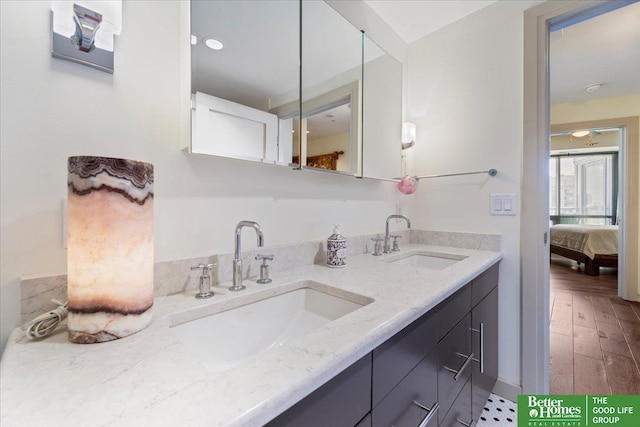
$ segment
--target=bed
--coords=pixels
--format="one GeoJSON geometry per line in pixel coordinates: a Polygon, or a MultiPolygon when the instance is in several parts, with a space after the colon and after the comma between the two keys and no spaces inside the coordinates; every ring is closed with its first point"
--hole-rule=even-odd
{"type": "Polygon", "coordinates": [[[585,265],[586,274],[598,277],[600,267],[618,267],[618,226],[574,225],[560,224],[550,227],[550,249],[551,253],[557,254],[574,260],[585,265]]]}

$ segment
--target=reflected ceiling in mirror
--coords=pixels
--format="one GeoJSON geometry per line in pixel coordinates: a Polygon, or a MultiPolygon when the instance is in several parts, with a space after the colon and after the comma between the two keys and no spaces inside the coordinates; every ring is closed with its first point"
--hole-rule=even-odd
{"type": "Polygon", "coordinates": [[[299,85],[299,2],[286,0],[282,1],[265,0],[257,1],[234,0],[230,1],[218,0],[214,1],[194,0],[191,4],[191,22],[192,34],[197,37],[197,43],[192,46],[191,64],[192,68],[192,93],[201,92],[264,111],[268,111],[271,107],[270,99],[290,93],[297,93],[299,85]],[[218,40],[225,46],[220,50],[212,50],[205,45],[205,41],[210,38],[218,40]]]}
{"type": "Polygon", "coordinates": [[[191,5],[192,31],[191,67],[192,121],[191,152],[311,169],[326,169],[310,157],[328,155],[339,156],[332,171],[350,175],[389,179],[400,176],[400,138],[402,99],[402,66],[323,0],[293,0],[192,0],[191,5]],[[222,48],[215,50],[206,46],[208,40],[217,40],[222,48]],[[340,132],[334,129],[340,123],[340,132]]]}
{"type": "Polygon", "coordinates": [[[191,152],[286,165],[291,163],[293,117],[297,115],[297,111],[292,111],[286,118],[269,112],[274,106],[273,100],[299,93],[299,3],[295,1],[278,0],[247,1],[243,0],[223,1],[192,0],[191,5],[191,26],[192,38],[191,61],[192,125],[191,152]],[[207,40],[215,40],[220,42],[222,49],[214,50],[207,46],[207,40]]]}

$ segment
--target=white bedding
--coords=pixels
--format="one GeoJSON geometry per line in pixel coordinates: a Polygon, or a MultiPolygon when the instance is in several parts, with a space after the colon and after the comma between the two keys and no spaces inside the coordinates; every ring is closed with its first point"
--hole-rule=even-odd
{"type": "Polygon", "coordinates": [[[618,226],[575,225],[559,224],[551,227],[550,232],[550,243],[557,246],[561,246],[581,252],[593,259],[596,254],[603,255],[613,255],[618,254],[618,226]]]}

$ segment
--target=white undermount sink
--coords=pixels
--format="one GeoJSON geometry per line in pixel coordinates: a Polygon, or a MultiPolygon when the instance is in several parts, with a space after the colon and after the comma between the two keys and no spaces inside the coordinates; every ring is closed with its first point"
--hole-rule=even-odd
{"type": "Polygon", "coordinates": [[[468,257],[467,256],[444,253],[425,251],[419,251],[386,259],[385,261],[394,265],[398,265],[410,267],[414,267],[433,270],[441,270],[451,266],[468,257]]]}
{"type": "MultiPolygon", "coordinates": [[[[234,300],[224,301],[224,308],[218,308],[218,312],[203,316],[202,308],[173,315],[170,321],[172,331],[191,353],[195,355],[208,370],[214,372],[223,371],[246,362],[267,350],[281,345],[288,341],[317,329],[374,301],[369,298],[312,281],[306,280],[286,285],[276,290],[268,289],[259,295],[238,296],[240,306],[228,307],[234,300]],[[262,298],[247,303],[247,299],[262,298]],[[282,291],[277,295],[272,294],[282,291]]],[[[211,304],[210,310],[216,310],[216,304],[211,304]]]]}

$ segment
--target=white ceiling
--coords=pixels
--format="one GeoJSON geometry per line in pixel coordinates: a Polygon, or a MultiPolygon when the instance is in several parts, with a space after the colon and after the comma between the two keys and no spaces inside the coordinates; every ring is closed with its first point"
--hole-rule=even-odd
{"type": "Polygon", "coordinates": [[[364,0],[387,24],[389,24],[406,43],[411,43],[459,19],[496,2],[496,0],[379,0],[364,0]]]}
{"type": "Polygon", "coordinates": [[[562,29],[551,34],[550,53],[551,99],[552,104],[585,101],[592,99],[636,94],[640,94],[640,3],[633,4],[562,29]],[[586,92],[585,88],[592,83],[603,83],[602,89],[591,93],[586,92]]]}
{"type": "MultiPolygon", "coordinates": [[[[551,103],[584,101],[590,99],[640,93],[640,2],[551,33],[551,103]],[[596,82],[605,84],[598,92],[588,93],[584,90],[586,86],[596,82]]],[[[235,33],[225,35],[223,31],[239,30],[248,45],[236,50],[239,59],[232,57],[234,51],[230,49],[215,53],[207,51],[195,66],[211,67],[210,61],[216,61],[219,67],[228,64],[245,64],[238,69],[228,70],[218,75],[218,87],[234,87],[237,80],[253,83],[244,86],[248,105],[253,105],[248,101],[260,94],[263,99],[273,94],[295,89],[297,82],[297,47],[284,48],[287,40],[297,40],[297,33],[294,26],[291,34],[276,28],[266,32],[276,38],[254,37],[254,31],[246,31],[246,27],[256,29],[268,21],[277,26],[279,21],[263,18],[272,12],[271,6],[266,10],[257,10],[255,16],[258,21],[249,22],[251,17],[246,11],[231,10],[227,16],[203,10],[193,15],[193,28],[217,28],[216,35],[201,30],[195,33],[201,38],[214,35],[226,41],[234,40],[235,33]],[[276,69],[260,68],[274,62],[268,60],[273,51],[273,46],[278,46],[279,65],[276,69]]],[[[496,0],[365,0],[408,44],[476,11],[493,4],[496,0]]],[[[282,2],[285,9],[276,14],[289,22],[296,19],[297,7],[289,7],[288,2],[282,2]]],[[[322,46],[337,46],[323,39],[319,47],[315,47],[310,51],[322,51],[322,46]]],[[[201,7],[215,7],[219,2],[193,2],[201,7]]],[[[308,69],[325,69],[329,60],[308,69]]],[[[321,15],[324,10],[311,10],[309,16],[321,15]]],[[[224,4],[242,6],[245,2],[235,1],[224,4]]],[[[255,2],[250,5],[255,11],[263,2],[255,2]]],[[[194,78],[194,86],[199,90],[198,81],[194,78]]],[[[327,33],[317,30],[325,39],[327,33]]],[[[198,50],[204,49],[199,42],[198,50]]],[[[312,76],[304,75],[307,81],[312,76]]],[[[332,30],[329,34],[340,33],[332,30]]],[[[331,8],[325,7],[328,14],[331,8]]]]}
{"type": "MultiPolygon", "coordinates": [[[[591,99],[636,94],[640,94],[640,2],[639,2],[571,26],[551,34],[551,103],[579,102],[591,99]],[[602,89],[589,93],[585,91],[585,87],[593,83],[603,83],[602,89]]],[[[365,0],[368,5],[409,44],[476,11],[495,3],[495,1],[480,1],[464,0],[460,1],[432,0],[365,0]]]]}

